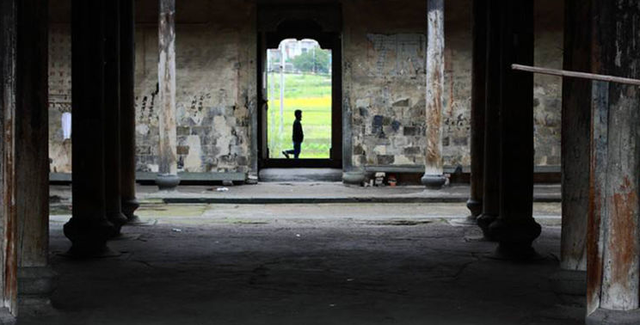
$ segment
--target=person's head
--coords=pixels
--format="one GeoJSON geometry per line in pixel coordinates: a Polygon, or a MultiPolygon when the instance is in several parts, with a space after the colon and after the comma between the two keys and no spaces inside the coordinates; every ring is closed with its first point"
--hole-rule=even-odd
{"type": "Polygon", "coordinates": [[[302,116],[302,111],[300,110],[295,110],[294,114],[295,114],[296,119],[301,120],[302,116]]]}

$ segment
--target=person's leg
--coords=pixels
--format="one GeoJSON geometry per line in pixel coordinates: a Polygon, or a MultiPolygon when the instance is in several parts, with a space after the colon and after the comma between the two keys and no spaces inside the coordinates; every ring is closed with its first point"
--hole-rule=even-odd
{"type": "Polygon", "coordinates": [[[298,159],[301,151],[301,143],[294,143],[294,147],[293,152],[295,160],[296,159],[298,159]]]}

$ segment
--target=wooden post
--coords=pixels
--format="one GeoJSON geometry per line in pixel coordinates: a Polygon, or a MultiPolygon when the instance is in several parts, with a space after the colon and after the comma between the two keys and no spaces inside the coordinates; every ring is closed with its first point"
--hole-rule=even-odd
{"type": "MultiPolygon", "coordinates": [[[[640,124],[640,91],[638,87],[616,83],[594,82],[593,87],[592,117],[591,176],[590,210],[588,236],[587,324],[640,324],[640,231],[638,227],[640,223],[640,134],[637,129],[640,124]]],[[[594,1],[593,6],[593,73],[640,79],[640,36],[637,23],[640,19],[640,9],[635,1],[614,0],[610,1],[594,1]]]]}
{"type": "Polygon", "coordinates": [[[33,313],[50,307],[49,297],[53,290],[54,273],[48,264],[49,244],[49,171],[48,138],[49,134],[48,123],[48,2],[44,0],[21,0],[18,4],[19,31],[17,41],[17,69],[16,156],[18,235],[18,254],[21,312],[33,313]]]}
{"type": "MultiPolygon", "coordinates": [[[[590,96],[584,96],[591,93],[591,81],[571,78],[563,78],[562,138],[562,228],[561,251],[561,267],[566,270],[586,271],[586,233],[588,220],[589,198],[590,124],[591,115],[590,108],[590,96]]],[[[591,12],[591,0],[565,0],[564,66],[564,70],[583,71],[591,71],[591,26],[590,22],[591,12]]]]}
{"type": "Polygon", "coordinates": [[[17,233],[16,185],[15,126],[16,104],[16,74],[17,0],[1,0],[0,5],[0,154],[0,239],[0,290],[0,323],[13,323],[17,314],[17,247],[16,243],[17,233]]]}
{"type": "Polygon", "coordinates": [[[533,241],[540,235],[541,227],[533,218],[533,166],[534,162],[533,123],[533,74],[510,69],[512,63],[533,65],[534,40],[533,33],[533,0],[502,0],[501,15],[500,92],[500,161],[500,212],[498,218],[489,226],[489,232],[499,243],[497,255],[511,259],[526,259],[534,256],[535,252],[531,246],[533,241]]]}
{"type": "Polygon", "coordinates": [[[159,70],[158,68],[160,108],[159,117],[159,130],[160,134],[159,149],[159,172],[156,182],[160,189],[174,189],[179,184],[180,180],[177,175],[177,158],[176,147],[177,143],[176,124],[176,82],[175,49],[175,0],[160,0],[159,31],[159,70]]]}
{"type": "Polygon", "coordinates": [[[105,117],[104,92],[104,20],[105,0],[72,0],[72,112],[73,116],[72,125],[73,134],[72,138],[73,198],[73,217],[64,227],[64,233],[73,242],[69,254],[77,256],[90,256],[110,254],[106,244],[107,240],[116,233],[113,225],[106,219],[105,190],[105,140],[104,121],[105,117]]]}
{"type": "Polygon", "coordinates": [[[427,141],[425,163],[425,173],[422,179],[422,183],[430,188],[440,188],[444,185],[446,180],[443,171],[442,142],[442,116],[444,96],[444,56],[445,44],[444,21],[444,0],[428,0],[428,16],[426,71],[426,139],[427,141]]]}
{"type": "Polygon", "coordinates": [[[120,33],[120,118],[121,170],[120,177],[122,210],[128,220],[128,224],[135,224],[140,222],[138,217],[134,213],[139,206],[136,196],[136,177],[135,173],[136,169],[135,152],[136,145],[135,124],[135,19],[134,11],[135,0],[122,0],[121,4],[120,33]]]}
{"type": "Polygon", "coordinates": [[[471,164],[470,197],[466,204],[472,214],[468,218],[470,222],[475,224],[482,211],[484,172],[484,138],[486,94],[487,34],[488,30],[487,23],[487,9],[488,5],[487,0],[475,0],[473,3],[473,46],[472,79],[471,120],[471,164]]]}
{"type": "Polygon", "coordinates": [[[478,226],[482,229],[485,239],[494,240],[489,231],[489,226],[499,217],[500,185],[498,181],[500,173],[500,126],[499,122],[500,96],[500,32],[501,28],[500,19],[501,1],[492,0],[488,1],[487,16],[488,23],[486,69],[486,99],[484,133],[484,169],[482,214],[477,219],[478,226]]]}
{"type": "Polygon", "coordinates": [[[120,20],[120,0],[110,0],[105,3],[105,76],[105,91],[104,95],[105,115],[105,197],[106,211],[108,220],[114,224],[116,231],[120,234],[120,229],[128,220],[122,212],[120,176],[121,168],[120,144],[121,140],[120,133],[121,129],[120,122],[120,20]]]}

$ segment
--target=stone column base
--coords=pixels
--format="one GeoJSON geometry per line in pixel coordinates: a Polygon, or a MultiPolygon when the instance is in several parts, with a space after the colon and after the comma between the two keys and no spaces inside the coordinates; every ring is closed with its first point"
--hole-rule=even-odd
{"type": "Polygon", "coordinates": [[[636,309],[627,311],[618,311],[599,308],[594,312],[586,317],[586,325],[635,325],[640,324],[640,309],[636,309]]]}
{"type": "Polygon", "coordinates": [[[365,173],[361,171],[350,171],[348,172],[343,172],[342,179],[344,184],[349,185],[356,185],[361,186],[365,179],[365,173]]]}
{"type": "Polygon", "coordinates": [[[440,189],[443,187],[446,182],[446,177],[443,175],[429,175],[425,174],[421,179],[421,183],[430,189],[440,189]]]}
{"type": "Polygon", "coordinates": [[[19,267],[18,274],[19,310],[21,315],[25,314],[34,316],[41,315],[49,315],[56,312],[51,304],[50,298],[55,288],[55,281],[57,274],[48,266],[46,267],[19,267]]]}
{"type": "Polygon", "coordinates": [[[177,175],[165,174],[158,174],[156,178],[156,183],[158,186],[160,191],[161,190],[174,190],[180,183],[180,179],[177,175]]]}

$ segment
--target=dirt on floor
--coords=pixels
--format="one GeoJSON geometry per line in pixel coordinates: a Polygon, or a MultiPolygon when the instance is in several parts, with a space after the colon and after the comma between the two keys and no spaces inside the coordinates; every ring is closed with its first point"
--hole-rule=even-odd
{"type": "MultiPolygon", "coordinates": [[[[61,256],[71,245],[62,233],[63,215],[51,220],[51,263],[58,275],[58,287],[52,298],[57,313],[35,317],[22,316],[18,324],[35,325],[188,324],[291,325],[322,324],[444,324],[583,324],[582,307],[562,306],[562,299],[553,292],[549,279],[558,269],[560,228],[553,223],[544,223],[542,236],[534,243],[541,259],[527,262],[510,262],[491,258],[497,244],[482,240],[478,227],[461,225],[439,215],[447,215],[447,208],[418,206],[404,208],[385,205],[362,208],[340,205],[300,205],[268,206],[236,205],[191,207],[163,205],[141,209],[148,225],[124,227],[122,238],[110,242],[109,247],[123,254],[116,258],[73,260],[61,256]],[[422,218],[414,209],[439,212],[422,218]]],[[[557,213],[557,208],[547,206],[539,210],[541,215],[557,213]]]]}

